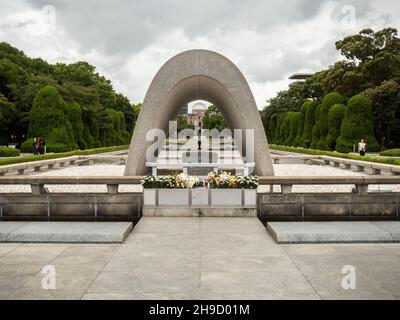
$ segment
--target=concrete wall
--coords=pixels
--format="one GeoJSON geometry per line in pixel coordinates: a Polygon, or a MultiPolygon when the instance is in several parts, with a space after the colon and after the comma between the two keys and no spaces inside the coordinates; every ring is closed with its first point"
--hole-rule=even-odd
{"type": "Polygon", "coordinates": [[[69,193],[67,194],[0,194],[0,221],[16,221],[20,220],[33,221],[135,221],[141,217],[143,197],[142,193],[116,194],[78,194],[69,193]]]}
{"type": "Polygon", "coordinates": [[[323,193],[315,194],[298,194],[294,193],[284,194],[278,194],[268,193],[268,194],[258,194],[258,215],[262,220],[275,221],[323,221],[330,220],[334,221],[347,220],[399,220],[400,205],[399,202],[400,198],[398,193],[371,193],[367,194],[345,193],[334,193],[327,194],[323,193]]]}

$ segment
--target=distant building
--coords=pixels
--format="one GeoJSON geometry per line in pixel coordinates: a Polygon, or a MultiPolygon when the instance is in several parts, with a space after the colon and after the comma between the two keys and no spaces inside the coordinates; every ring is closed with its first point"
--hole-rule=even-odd
{"type": "Polygon", "coordinates": [[[203,121],[206,111],[207,113],[208,107],[203,103],[198,103],[193,106],[191,114],[188,115],[188,123],[189,125],[193,125],[196,129],[202,128],[203,126],[203,121]]]}
{"type": "Polygon", "coordinates": [[[311,77],[314,74],[310,73],[296,73],[289,77],[289,80],[293,80],[299,82],[303,82],[307,79],[311,77]]]}

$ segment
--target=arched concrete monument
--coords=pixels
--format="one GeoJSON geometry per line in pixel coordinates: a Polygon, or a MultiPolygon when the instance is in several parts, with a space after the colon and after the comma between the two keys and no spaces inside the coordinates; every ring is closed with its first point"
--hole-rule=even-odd
{"type": "Polygon", "coordinates": [[[273,176],[274,172],[267,140],[259,112],[257,108],[253,94],[245,78],[238,68],[227,58],[217,53],[205,50],[191,50],[177,55],[167,62],[159,71],[152,82],[145,98],[137,123],[132,140],[125,172],[126,176],[146,175],[148,171],[146,167],[146,151],[150,144],[146,142],[146,136],[149,130],[157,128],[167,131],[169,121],[173,121],[183,105],[196,100],[206,100],[218,106],[232,129],[254,129],[255,149],[255,174],[265,176],[273,176]]]}

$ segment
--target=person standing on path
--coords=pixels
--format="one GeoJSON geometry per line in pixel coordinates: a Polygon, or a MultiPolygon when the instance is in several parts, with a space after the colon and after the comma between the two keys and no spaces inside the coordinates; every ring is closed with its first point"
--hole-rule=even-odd
{"type": "Polygon", "coordinates": [[[366,139],[362,138],[359,144],[359,152],[360,156],[365,156],[366,154],[366,146],[367,146],[365,142],[365,140],[366,139]]]}

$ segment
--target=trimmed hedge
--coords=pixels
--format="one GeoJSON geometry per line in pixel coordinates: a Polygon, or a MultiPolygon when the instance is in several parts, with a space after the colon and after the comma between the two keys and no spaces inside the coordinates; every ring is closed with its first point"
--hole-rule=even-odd
{"type": "Polygon", "coordinates": [[[272,142],[276,144],[282,144],[283,142],[280,138],[280,129],[285,119],[285,113],[281,113],[283,114],[279,114],[277,121],[277,124],[275,130],[274,138],[272,142]]]}
{"type": "Polygon", "coordinates": [[[379,151],[380,147],[374,135],[373,116],[371,104],[370,100],[364,96],[360,95],[357,95],[349,100],[346,114],[341,127],[341,135],[338,139],[336,149],[340,152],[349,152],[353,151],[353,145],[358,145],[361,138],[364,138],[366,142],[368,151],[379,151]]]}
{"type": "Polygon", "coordinates": [[[298,129],[300,116],[300,112],[291,112],[289,115],[290,126],[290,130],[289,137],[286,141],[285,145],[292,145],[297,136],[298,129]]]}
{"type": "Polygon", "coordinates": [[[284,115],[282,124],[279,130],[280,134],[279,135],[279,140],[280,140],[282,144],[286,145],[286,142],[289,137],[290,133],[290,112],[288,112],[284,114],[284,115]]]}
{"type": "Polygon", "coordinates": [[[129,145],[125,145],[121,146],[107,147],[102,148],[86,150],[79,150],[62,153],[56,154],[49,154],[38,156],[29,156],[16,158],[4,159],[0,159],[0,166],[5,165],[16,164],[28,162],[33,162],[46,160],[57,159],[74,156],[78,156],[91,155],[95,154],[112,152],[125,150],[129,149],[129,145]]]}
{"type": "Polygon", "coordinates": [[[314,127],[312,131],[312,139],[310,147],[313,149],[318,149],[318,145],[321,138],[321,132],[320,117],[322,110],[324,106],[323,104],[319,104],[316,110],[315,117],[315,123],[314,127]]]}
{"type": "Polygon", "coordinates": [[[297,147],[303,145],[303,135],[305,123],[305,119],[307,106],[307,103],[304,103],[301,108],[300,110],[298,122],[298,126],[297,135],[293,142],[293,146],[297,147]]]}
{"type": "Polygon", "coordinates": [[[285,146],[269,145],[270,149],[273,150],[290,152],[303,154],[314,155],[321,155],[334,157],[346,159],[357,160],[362,161],[379,163],[395,165],[400,165],[400,159],[396,159],[377,157],[366,156],[366,157],[344,153],[335,152],[320,150],[300,148],[290,147],[285,146]]]}
{"type": "Polygon", "coordinates": [[[391,157],[400,157],[400,149],[389,149],[391,150],[386,150],[380,153],[380,156],[391,157]]]}
{"type": "Polygon", "coordinates": [[[322,150],[327,150],[327,138],[329,131],[329,113],[331,108],[335,105],[340,104],[344,104],[346,101],[345,97],[340,94],[336,92],[333,92],[326,95],[323,99],[323,105],[320,111],[319,118],[318,118],[320,130],[320,139],[317,145],[317,149],[322,150]]]}
{"type": "Polygon", "coordinates": [[[341,127],[343,120],[345,116],[347,107],[345,105],[341,104],[335,104],[330,110],[328,116],[328,123],[329,131],[326,140],[325,150],[332,151],[336,150],[336,145],[337,139],[340,135],[341,127]]]}
{"type": "Polygon", "coordinates": [[[32,149],[32,139],[36,137],[43,136],[46,142],[49,152],[54,145],[54,149],[65,151],[68,151],[78,149],[75,139],[72,125],[68,117],[68,107],[56,88],[51,86],[46,86],[38,92],[34,100],[32,108],[29,114],[29,118],[28,141],[22,144],[21,149],[24,153],[32,149]]]}
{"type": "Polygon", "coordinates": [[[316,101],[308,101],[305,103],[306,107],[305,122],[303,134],[303,147],[308,148],[310,147],[312,140],[313,131],[315,123],[316,111],[318,106],[318,102],[316,101]]]}
{"type": "Polygon", "coordinates": [[[38,92],[34,100],[32,108],[29,114],[29,120],[28,139],[21,146],[21,151],[26,152],[32,152],[33,148],[32,144],[35,137],[42,136],[46,142],[47,152],[61,153],[81,149],[81,150],[104,147],[129,144],[131,139],[131,135],[126,129],[126,125],[124,113],[110,108],[100,111],[100,121],[93,119],[87,111],[84,115],[81,107],[77,102],[67,103],[64,101],[56,88],[51,86],[47,86],[38,92]]]}
{"type": "Polygon", "coordinates": [[[20,156],[20,150],[14,148],[0,147],[0,157],[16,157],[20,156]]]}
{"type": "Polygon", "coordinates": [[[67,112],[68,118],[72,126],[74,137],[74,139],[77,144],[79,149],[86,149],[87,145],[86,141],[84,141],[83,137],[84,125],[82,119],[82,111],[81,107],[78,103],[74,102],[72,103],[67,104],[67,112]]]}
{"type": "Polygon", "coordinates": [[[264,124],[264,127],[267,129],[266,132],[268,139],[268,141],[273,141],[275,138],[275,133],[277,125],[278,117],[280,116],[277,114],[275,114],[270,117],[268,124],[264,124]]]}

